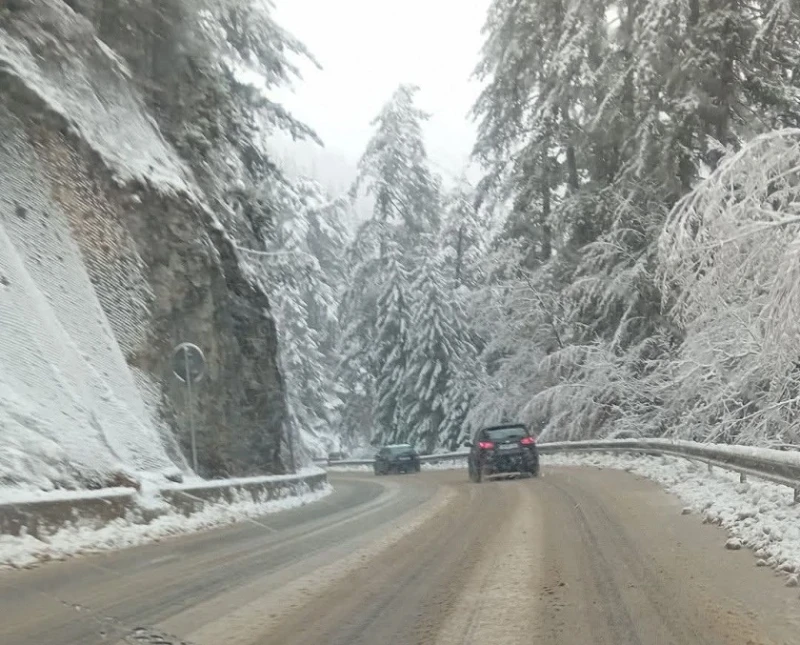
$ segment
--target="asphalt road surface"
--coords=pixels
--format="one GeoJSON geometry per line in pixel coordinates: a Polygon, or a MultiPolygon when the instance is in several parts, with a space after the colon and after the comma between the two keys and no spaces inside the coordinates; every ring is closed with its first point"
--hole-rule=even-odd
{"type": "Polygon", "coordinates": [[[393,477],[333,475],[336,492],[322,502],[241,525],[115,553],[50,564],[33,570],[0,573],[0,644],[5,645],[120,645],[124,644],[259,645],[771,645],[800,643],[800,596],[771,571],[757,567],[749,551],[724,551],[725,534],[692,515],[682,516],[680,504],[654,484],[623,472],[553,467],[540,478],[470,484],[462,470],[393,477]]]}

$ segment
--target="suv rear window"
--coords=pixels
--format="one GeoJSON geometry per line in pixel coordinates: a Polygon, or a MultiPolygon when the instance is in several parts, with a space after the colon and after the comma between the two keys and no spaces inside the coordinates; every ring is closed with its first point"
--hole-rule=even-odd
{"type": "Polygon", "coordinates": [[[389,453],[393,455],[398,455],[409,454],[413,452],[413,448],[409,445],[400,445],[396,446],[392,446],[388,447],[389,453]]]}
{"type": "Polygon", "coordinates": [[[520,439],[530,435],[524,426],[515,426],[513,427],[496,428],[494,429],[484,430],[484,434],[488,440],[495,441],[502,441],[512,439],[520,439]]]}

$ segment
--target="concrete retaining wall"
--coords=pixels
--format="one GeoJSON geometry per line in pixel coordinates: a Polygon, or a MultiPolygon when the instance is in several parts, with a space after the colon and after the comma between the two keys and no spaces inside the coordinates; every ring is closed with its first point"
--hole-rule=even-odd
{"type": "Polygon", "coordinates": [[[171,511],[179,512],[188,517],[211,504],[228,504],[249,494],[254,502],[262,502],[289,497],[304,492],[318,490],[327,484],[327,472],[288,477],[260,477],[216,482],[212,481],[196,485],[173,485],[160,490],[161,497],[167,503],[167,507],[155,508],[140,505],[140,496],[134,491],[115,490],[104,493],[100,491],[81,497],[57,500],[44,500],[20,503],[0,504],[0,534],[18,536],[27,534],[38,538],[43,533],[52,533],[65,526],[73,524],[98,528],[116,519],[126,519],[139,523],[151,522],[153,518],[171,511]]]}

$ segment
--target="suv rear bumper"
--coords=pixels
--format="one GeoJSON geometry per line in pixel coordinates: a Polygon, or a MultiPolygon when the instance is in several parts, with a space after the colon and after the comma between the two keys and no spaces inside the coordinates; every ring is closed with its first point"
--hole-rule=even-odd
{"type": "Polygon", "coordinates": [[[498,473],[534,472],[538,470],[539,462],[537,452],[519,450],[511,454],[500,453],[496,452],[490,455],[485,455],[482,460],[483,472],[488,475],[498,473]]]}

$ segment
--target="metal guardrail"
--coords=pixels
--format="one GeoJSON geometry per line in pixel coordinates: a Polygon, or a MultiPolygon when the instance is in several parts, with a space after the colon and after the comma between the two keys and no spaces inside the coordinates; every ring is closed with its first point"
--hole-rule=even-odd
{"type": "MultiPolygon", "coordinates": [[[[446,453],[431,455],[421,455],[419,460],[423,463],[433,463],[441,461],[448,461],[462,459],[466,459],[469,453],[465,450],[460,452],[446,453]]],[[[369,459],[353,459],[326,462],[330,466],[372,466],[375,460],[371,458],[369,459]]]]}
{"type": "Polygon", "coordinates": [[[722,444],[707,444],[685,441],[676,441],[664,439],[646,439],[633,439],[546,443],[539,446],[541,453],[576,452],[645,453],[659,455],[663,454],[701,462],[727,470],[788,486],[794,489],[796,498],[800,495],[800,454],[781,450],[722,444]]]}
{"type": "MultiPolygon", "coordinates": [[[[542,443],[538,446],[540,454],[551,454],[577,452],[638,453],[656,455],[668,455],[701,462],[727,470],[740,473],[742,482],[747,475],[788,486],[794,489],[795,501],[800,501],[800,453],[793,451],[722,444],[710,444],[654,438],[636,439],[594,440],[587,441],[542,443]]],[[[465,459],[469,452],[459,452],[420,456],[420,460],[424,463],[465,459]]],[[[373,459],[330,461],[329,466],[348,466],[373,465],[373,459]]]]}

